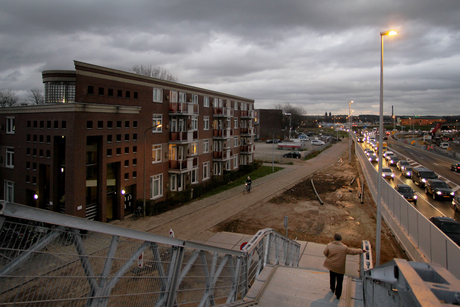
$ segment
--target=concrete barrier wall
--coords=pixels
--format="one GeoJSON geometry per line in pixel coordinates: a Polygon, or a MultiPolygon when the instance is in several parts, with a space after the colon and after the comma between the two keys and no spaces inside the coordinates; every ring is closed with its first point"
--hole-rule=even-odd
{"type": "Polygon", "coordinates": [[[377,198],[378,180],[382,180],[382,197],[381,208],[382,216],[409,258],[414,261],[421,262],[431,262],[440,264],[455,276],[460,279],[460,266],[457,265],[456,260],[460,258],[460,247],[456,244],[442,232],[417,210],[412,204],[407,201],[383,178],[378,178],[378,173],[374,167],[368,160],[362,148],[355,143],[355,152],[361,166],[371,194],[376,204],[378,203],[377,198]]]}

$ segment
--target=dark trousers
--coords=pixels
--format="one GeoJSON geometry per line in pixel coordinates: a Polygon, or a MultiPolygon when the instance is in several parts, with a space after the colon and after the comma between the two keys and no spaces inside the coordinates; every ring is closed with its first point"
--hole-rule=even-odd
{"type": "Polygon", "coordinates": [[[330,271],[330,288],[332,292],[336,294],[337,298],[340,298],[342,291],[343,282],[344,274],[341,274],[330,271]]]}

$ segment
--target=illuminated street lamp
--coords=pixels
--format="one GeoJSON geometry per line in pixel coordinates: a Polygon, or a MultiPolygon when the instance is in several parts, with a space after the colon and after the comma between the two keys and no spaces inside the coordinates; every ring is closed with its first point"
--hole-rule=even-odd
{"type": "Polygon", "coordinates": [[[351,154],[352,136],[351,132],[352,128],[351,113],[351,105],[353,102],[354,101],[350,101],[349,104],[349,136],[349,162],[351,165],[351,154]]]}
{"type": "Polygon", "coordinates": [[[146,174],[146,133],[150,130],[154,130],[152,129],[158,128],[162,126],[160,123],[149,128],[144,131],[144,156],[143,175],[143,208],[144,218],[146,215],[146,198],[145,194],[146,174]]]}
{"type": "Polygon", "coordinates": [[[383,149],[382,151],[383,135],[383,74],[384,52],[384,36],[389,36],[398,34],[393,30],[388,31],[380,32],[381,40],[381,54],[380,77],[380,95],[379,128],[379,147],[378,176],[377,212],[376,217],[377,221],[376,230],[376,266],[380,265],[380,258],[381,236],[381,205],[382,192],[381,194],[382,186],[382,157],[383,149]]]}

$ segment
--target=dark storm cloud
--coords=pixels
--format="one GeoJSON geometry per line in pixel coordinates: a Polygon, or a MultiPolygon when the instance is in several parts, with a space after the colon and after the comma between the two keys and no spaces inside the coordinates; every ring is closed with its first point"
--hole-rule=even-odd
{"type": "Polygon", "coordinates": [[[389,0],[377,1],[358,0],[288,1],[268,0],[234,1],[220,0],[124,1],[57,1],[53,0],[33,1],[5,1],[0,8],[0,88],[12,88],[20,93],[41,85],[41,71],[45,69],[73,69],[73,59],[124,70],[140,64],[162,66],[178,76],[180,82],[256,99],[256,107],[265,108],[285,102],[304,106],[309,114],[323,114],[327,111],[336,114],[348,113],[348,100],[354,100],[355,113],[378,113],[380,54],[380,31],[396,28],[399,32],[398,37],[385,37],[385,65],[384,75],[385,113],[389,112],[394,104],[397,115],[419,111],[420,115],[458,113],[460,53],[460,4],[458,0],[434,1],[389,0]]]}

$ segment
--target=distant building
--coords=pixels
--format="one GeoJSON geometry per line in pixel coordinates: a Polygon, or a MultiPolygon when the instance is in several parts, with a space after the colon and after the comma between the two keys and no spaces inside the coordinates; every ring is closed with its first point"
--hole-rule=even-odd
{"type": "Polygon", "coordinates": [[[430,125],[447,122],[448,121],[444,118],[431,116],[417,116],[413,117],[407,116],[400,116],[402,117],[398,117],[398,123],[401,125],[406,126],[412,125],[417,126],[430,125]]]}
{"type": "Polygon", "coordinates": [[[46,105],[12,107],[0,109],[0,179],[4,187],[0,193],[1,199],[104,222],[115,219],[122,219],[132,212],[137,199],[143,199],[159,201],[165,199],[171,193],[183,193],[187,188],[206,183],[253,161],[254,145],[254,100],[209,90],[75,61],[75,71],[46,71],[42,73],[45,92],[46,105]]]}
{"type": "Polygon", "coordinates": [[[254,118],[255,126],[255,135],[256,139],[269,139],[273,137],[273,134],[276,130],[275,137],[279,137],[283,133],[279,130],[283,129],[283,111],[276,109],[256,109],[255,112],[255,120],[254,118]]]}

